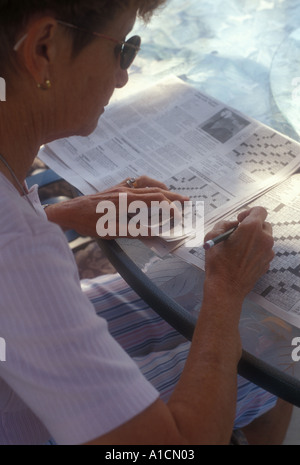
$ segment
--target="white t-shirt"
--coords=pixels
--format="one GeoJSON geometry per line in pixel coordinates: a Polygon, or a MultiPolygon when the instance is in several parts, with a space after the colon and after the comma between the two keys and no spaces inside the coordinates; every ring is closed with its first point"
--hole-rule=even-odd
{"type": "Polygon", "coordinates": [[[14,187],[0,173],[0,336],[6,345],[6,362],[0,362],[0,444],[39,444],[53,437],[58,444],[81,444],[113,430],[150,406],[158,397],[157,391],[148,383],[132,360],[109,334],[106,322],[95,314],[94,308],[82,292],[75,262],[64,235],[58,226],[48,222],[39,202],[36,187],[31,190],[30,197],[38,212],[33,210],[25,198],[21,197],[14,187]]]}

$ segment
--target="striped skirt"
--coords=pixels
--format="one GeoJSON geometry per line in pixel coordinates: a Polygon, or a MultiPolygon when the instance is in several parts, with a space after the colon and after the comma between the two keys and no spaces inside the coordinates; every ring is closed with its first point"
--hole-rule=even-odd
{"type": "MultiPolygon", "coordinates": [[[[190,348],[190,343],[156,314],[124,281],[119,275],[105,275],[95,279],[82,281],[82,290],[93,304],[97,314],[105,319],[108,323],[110,332],[127,353],[133,358],[146,378],[159,392],[163,400],[167,402],[181,374],[190,348]]],[[[277,398],[254,384],[238,376],[238,394],[235,423],[234,428],[240,428],[250,423],[255,419],[275,406],[277,398]]]]}

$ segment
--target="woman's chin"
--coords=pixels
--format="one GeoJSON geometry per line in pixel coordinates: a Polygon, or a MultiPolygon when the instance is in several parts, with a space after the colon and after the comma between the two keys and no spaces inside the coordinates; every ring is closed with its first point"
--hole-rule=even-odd
{"type": "Polygon", "coordinates": [[[90,134],[94,132],[98,125],[99,121],[101,117],[104,113],[105,112],[104,108],[103,108],[100,113],[95,119],[95,120],[90,122],[90,123],[85,125],[81,130],[80,134],[77,134],[83,137],[89,136],[90,134]]]}

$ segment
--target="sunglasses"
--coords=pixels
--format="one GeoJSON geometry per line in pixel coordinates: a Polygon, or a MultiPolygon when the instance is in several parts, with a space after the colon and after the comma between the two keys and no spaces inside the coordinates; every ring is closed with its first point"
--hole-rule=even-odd
{"type": "MultiPolygon", "coordinates": [[[[96,36],[110,41],[119,46],[117,52],[120,57],[120,65],[121,69],[126,70],[130,67],[134,60],[140,49],[141,43],[141,38],[136,35],[130,38],[124,42],[103,34],[95,32],[91,32],[87,30],[66,22],[57,19],[57,23],[63,26],[89,33],[96,36]]],[[[13,49],[17,52],[20,47],[28,35],[26,33],[16,44],[13,49]]]]}
{"type": "Polygon", "coordinates": [[[87,32],[96,36],[110,41],[114,43],[119,46],[118,51],[120,58],[120,63],[121,69],[126,70],[130,67],[134,60],[140,49],[141,43],[141,38],[136,35],[130,38],[124,42],[103,34],[95,32],[91,32],[85,29],[80,28],[72,24],[63,21],[57,20],[58,24],[67,27],[87,32]]]}

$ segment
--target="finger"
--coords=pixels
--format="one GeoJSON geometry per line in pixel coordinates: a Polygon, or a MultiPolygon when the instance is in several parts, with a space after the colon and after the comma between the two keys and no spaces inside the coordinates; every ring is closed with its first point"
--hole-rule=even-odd
{"type": "Polygon", "coordinates": [[[182,200],[177,198],[179,197],[174,195],[174,200],[169,198],[160,191],[152,193],[145,190],[144,194],[138,193],[134,191],[133,192],[129,192],[127,198],[128,206],[132,205],[132,207],[138,206],[139,210],[141,208],[148,210],[148,216],[156,218],[161,215],[159,214],[164,214],[171,218],[182,220],[184,208],[182,200]]]}
{"type": "Polygon", "coordinates": [[[258,206],[257,206],[243,212],[238,215],[238,220],[240,223],[250,221],[256,220],[260,221],[262,225],[265,221],[268,215],[268,213],[266,209],[262,207],[258,206]]]}
{"type": "Polygon", "coordinates": [[[173,201],[177,200],[182,201],[187,201],[191,199],[187,196],[184,196],[178,193],[170,191],[168,187],[163,183],[159,181],[144,175],[137,178],[129,178],[124,181],[121,185],[134,190],[138,190],[140,194],[145,193],[149,194],[151,192],[156,192],[150,189],[158,189],[164,191],[164,195],[170,200],[173,201]],[[147,192],[143,191],[147,188],[147,192]]]}
{"type": "Polygon", "coordinates": [[[140,177],[136,179],[134,184],[134,188],[139,188],[156,187],[165,190],[169,190],[167,186],[163,183],[147,176],[140,176],[140,177]]]}
{"type": "Polygon", "coordinates": [[[128,192],[128,198],[133,200],[138,198],[145,201],[145,202],[158,201],[168,200],[170,202],[178,201],[182,203],[190,200],[188,196],[183,196],[175,192],[170,191],[155,187],[132,189],[128,192]]]}
{"type": "Polygon", "coordinates": [[[263,274],[265,274],[268,270],[269,272],[269,270],[271,266],[271,264],[275,256],[275,252],[273,251],[274,250],[270,251],[270,254],[268,259],[265,264],[265,269],[264,267],[263,274]]]}
{"type": "Polygon", "coordinates": [[[274,234],[273,233],[273,228],[271,224],[272,223],[266,222],[264,222],[263,226],[263,230],[270,235],[274,234]]]}
{"type": "Polygon", "coordinates": [[[240,222],[244,221],[246,217],[250,214],[251,210],[252,209],[247,209],[238,214],[238,218],[237,216],[239,222],[240,222]]]}
{"type": "Polygon", "coordinates": [[[217,223],[216,223],[214,227],[205,237],[205,241],[212,239],[219,235],[224,233],[229,230],[237,226],[238,226],[239,222],[237,221],[222,221],[217,223]]]}

